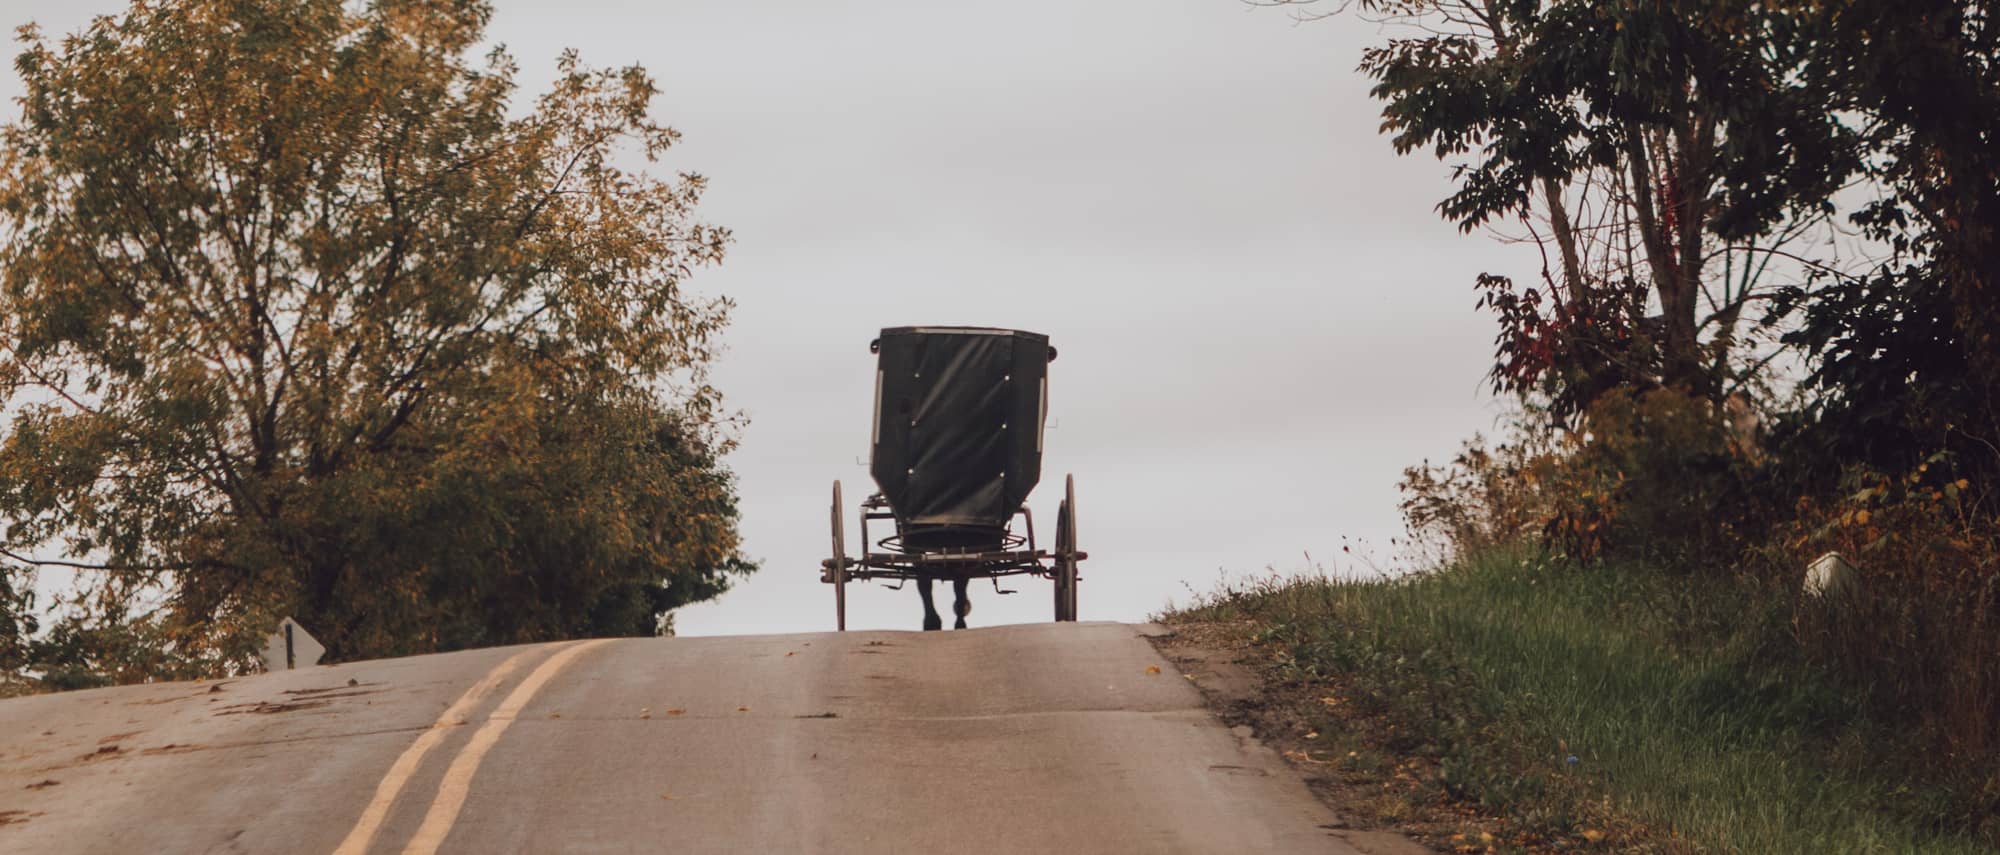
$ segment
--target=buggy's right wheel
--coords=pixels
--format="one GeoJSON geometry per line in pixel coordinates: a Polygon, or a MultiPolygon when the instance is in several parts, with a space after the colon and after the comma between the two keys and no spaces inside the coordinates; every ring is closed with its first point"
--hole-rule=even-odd
{"type": "Polygon", "coordinates": [[[1057,522],[1054,597],[1055,620],[1059,622],[1073,622],[1077,620],[1078,600],[1077,590],[1078,572],[1076,556],[1076,530],[1073,476],[1067,476],[1065,487],[1065,497],[1059,509],[1057,522]]]}
{"type": "Polygon", "coordinates": [[[842,518],[842,495],[840,482],[836,480],[833,484],[831,515],[833,557],[830,562],[828,577],[835,589],[837,631],[845,631],[845,586],[847,579],[847,559],[844,549],[844,528],[842,518]]]}

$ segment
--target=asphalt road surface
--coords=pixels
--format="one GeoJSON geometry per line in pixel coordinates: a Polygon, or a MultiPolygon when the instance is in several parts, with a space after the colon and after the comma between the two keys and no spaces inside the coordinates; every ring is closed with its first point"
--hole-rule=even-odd
{"type": "Polygon", "coordinates": [[[1223,726],[1203,709],[1198,693],[1144,639],[1145,627],[1087,622],[934,633],[878,632],[571,642],[356,663],[223,681],[125,687],[0,701],[0,853],[616,853],[639,852],[1216,853],[1353,851],[1325,828],[1336,820],[1272,752],[1223,726]]]}

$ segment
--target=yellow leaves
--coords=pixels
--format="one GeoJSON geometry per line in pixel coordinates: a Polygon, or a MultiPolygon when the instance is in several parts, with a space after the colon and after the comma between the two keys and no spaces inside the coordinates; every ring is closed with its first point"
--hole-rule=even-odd
{"type": "Polygon", "coordinates": [[[1156,665],[1149,665],[1145,670],[1146,675],[1158,675],[1162,673],[1162,669],[1156,665]]]}
{"type": "MultiPolygon", "coordinates": [[[[246,615],[303,590],[360,621],[330,642],[354,658],[652,629],[677,602],[600,617],[578,613],[627,588],[705,597],[737,564],[734,498],[708,453],[728,440],[705,436],[727,417],[704,373],[729,305],[678,290],[688,274],[722,257],[728,233],[692,220],[701,180],[629,170],[671,143],[673,132],[646,115],[651,88],[641,68],[593,71],[572,54],[555,92],[521,104],[512,61],[452,50],[481,40],[485,19],[447,3],[323,3],[295,18],[280,4],[142,3],[95,26],[107,37],[26,44],[20,62],[27,111],[0,145],[8,293],[0,296],[0,340],[32,334],[53,344],[0,358],[0,390],[21,370],[42,376],[86,410],[114,401],[106,436],[46,436],[48,467],[0,456],[0,483],[36,493],[11,505],[65,509],[54,521],[122,562],[163,555],[230,571],[177,576],[159,594],[181,608],[179,650],[227,650],[246,615]],[[125,456],[89,470],[117,480],[89,491],[32,477],[109,447],[125,456]],[[678,419],[697,440],[667,451],[651,440],[663,420],[678,419]],[[561,588],[483,600],[525,580],[561,588]],[[355,40],[373,27],[407,38],[355,40]]],[[[49,543],[70,532],[15,532],[49,543]]]]}
{"type": "Polygon", "coordinates": [[[1455,833],[1450,839],[1452,846],[1452,851],[1457,852],[1469,853],[1487,851],[1491,851],[1497,838],[1490,832],[1481,829],[1475,836],[1464,832],[1455,833]]]}
{"type": "Polygon", "coordinates": [[[1595,829],[1586,829],[1581,832],[1581,836],[1587,841],[1594,844],[1603,841],[1605,834],[1601,830],[1595,829]]]}

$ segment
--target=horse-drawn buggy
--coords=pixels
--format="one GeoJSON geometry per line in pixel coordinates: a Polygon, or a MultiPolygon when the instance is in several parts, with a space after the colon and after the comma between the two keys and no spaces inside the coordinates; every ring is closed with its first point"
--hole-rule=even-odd
{"type": "Polygon", "coordinates": [[[1066,476],[1052,550],[1039,545],[1027,498],[1040,479],[1049,364],[1057,354],[1045,335],[1015,330],[962,327],[903,327],[884,329],[869,348],[877,357],[870,467],[878,491],[859,504],[860,555],[847,555],[840,481],[833,482],[832,557],[823,561],[821,580],[834,586],[838,629],[846,630],[846,583],[858,580],[884,580],[897,589],[914,580],[923,601],[925,630],[943,628],[930,593],[934,581],[954,583],[956,628],[963,628],[971,607],[966,590],[973,579],[990,579],[1001,594],[1001,577],[1029,575],[1054,582],[1054,620],[1076,621],[1078,564],[1088,556],[1077,549],[1074,480],[1066,476]],[[879,534],[885,521],[894,532],[871,541],[871,522],[879,534]]]}

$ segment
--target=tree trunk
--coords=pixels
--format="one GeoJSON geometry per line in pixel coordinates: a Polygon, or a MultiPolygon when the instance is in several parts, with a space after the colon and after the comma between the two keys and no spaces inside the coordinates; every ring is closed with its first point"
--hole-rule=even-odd
{"type": "Polygon", "coordinates": [[[1559,249],[1563,275],[1560,285],[1562,292],[1558,296],[1565,300],[1574,300],[1581,294],[1585,286],[1582,280],[1581,267],[1573,226],[1561,194],[1561,185],[1553,178],[1545,177],[1541,181],[1554,237],[1559,249]]]}

